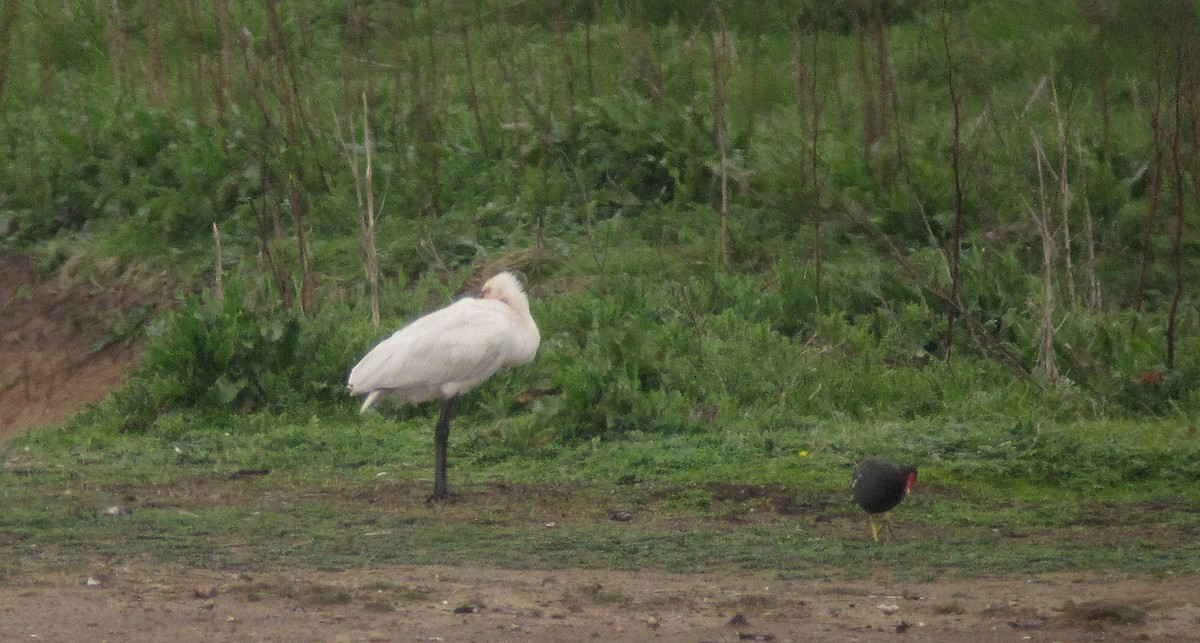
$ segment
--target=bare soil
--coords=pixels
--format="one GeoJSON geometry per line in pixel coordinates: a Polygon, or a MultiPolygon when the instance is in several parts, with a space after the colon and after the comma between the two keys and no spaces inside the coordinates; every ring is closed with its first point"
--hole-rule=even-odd
{"type": "MultiPolygon", "coordinates": [[[[0,570],[0,641],[497,641],[947,641],[1025,641],[1200,640],[1200,595],[1197,577],[1145,578],[1047,575],[1025,578],[837,581],[814,570],[813,579],[782,579],[770,572],[718,571],[683,575],[654,571],[493,569],[476,567],[414,566],[335,572],[297,568],[283,572],[226,571],[165,567],[138,560],[102,564],[75,574],[22,566],[0,570]]],[[[0,256],[0,441],[30,427],[58,424],[123,383],[140,351],[128,340],[111,341],[113,318],[137,305],[151,311],[162,307],[137,300],[147,291],[39,275],[29,256],[0,256]]]]}
{"type": "Polygon", "coordinates": [[[283,574],[222,573],[193,569],[164,569],[135,564],[109,568],[91,575],[12,578],[0,585],[0,637],[5,640],[180,641],[739,641],[1031,641],[1198,640],[1200,625],[1194,578],[1157,580],[1056,575],[1025,579],[972,579],[923,582],[780,580],[772,574],[716,573],[687,575],[603,570],[511,570],[428,566],[331,573],[296,570],[283,574]]]}
{"type": "Polygon", "coordinates": [[[60,424],[87,404],[97,402],[124,382],[141,352],[137,343],[113,335],[115,322],[128,311],[143,311],[135,314],[145,315],[162,308],[163,297],[146,304],[147,294],[144,282],[134,287],[131,281],[97,276],[90,279],[70,274],[69,268],[51,275],[39,274],[32,257],[22,254],[0,256],[0,442],[30,427],[60,424]]]}

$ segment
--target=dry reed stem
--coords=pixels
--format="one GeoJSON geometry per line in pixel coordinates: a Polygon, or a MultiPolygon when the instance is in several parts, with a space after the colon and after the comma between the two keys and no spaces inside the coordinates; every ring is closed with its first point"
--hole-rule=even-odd
{"type": "Polygon", "coordinates": [[[373,327],[378,328],[381,322],[379,295],[379,262],[375,237],[376,215],[373,185],[373,164],[372,155],[373,141],[370,134],[369,110],[365,91],[362,95],[363,117],[363,137],[365,153],[365,182],[366,204],[365,221],[363,226],[364,242],[367,258],[366,268],[370,290],[371,318],[373,327]]]}
{"type": "Polygon", "coordinates": [[[711,50],[714,82],[713,98],[714,102],[714,125],[719,154],[720,192],[721,201],[719,211],[719,240],[720,256],[724,265],[731,265],[731,258],[729,244],[729,215],[728,211],[729,199],[728,191],[729,169],[728,149],[727,96],[731,46],[728,29],[722,28],[719,35],[713,38],[711,50]]]}
{"type": "Polygon", "coordinates": [[[223,256],[221,236],[218,224],[215,221],[212,225],[215,247],[214,285],[213,289],[215,297],[220,300],[224,300],[223,269],[223,256]]]}
{"type": "Polygon", "coordinates": [[[1045,381],[1052,382],[1059,380],[1059,372],[1054,350],[1054,329],[1053,318],[1055,299],[1053,277],[1053,268],[1055,261],[1055,232],[1053,228],[1052,217],[1046,193],[1045,181],[1046,167],[1050,165],[1040,141],[1035,132],[1031,132],[1035,153],[1038,176],[1038,200],[1036,209],[1030,209],[1036,224],[1042,248],[1042,276],[1043,288],[1038,336],[1037,372],[1045,381]]]}
{"type": "Polygon", "coordinates": [[[939,21],[945,57],[945,71],[953,113],[952,168],[954,179],[954,222],[953,229],[946,253],[950,270],[951,286],[949,296],[954,305],[947,308],[947,321],[945,335],[944,360],[949,361],[953,349],[955,325],[961,305],[959,292],[960,286],[960,273],[961,241],[964,225],[963,186],[961,166],[962,162],[961,119],[961,100],[958,93],[951,47],[949,18],[943,12],[939,21]]]}

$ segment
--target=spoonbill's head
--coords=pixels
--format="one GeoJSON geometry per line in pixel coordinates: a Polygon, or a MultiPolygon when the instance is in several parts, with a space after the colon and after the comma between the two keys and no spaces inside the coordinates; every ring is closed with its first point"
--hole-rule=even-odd
{"type": "Polygon", "coordinates": [[[518,279],[511,272],[502,272],[487,280],[481,290],[482,298],[501,301],[515,308],[528,307],[528,300],[526,294],[518,279]]]}

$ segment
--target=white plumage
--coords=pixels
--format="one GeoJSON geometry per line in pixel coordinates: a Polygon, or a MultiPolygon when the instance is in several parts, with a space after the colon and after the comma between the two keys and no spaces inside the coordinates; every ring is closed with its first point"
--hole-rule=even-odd
{"type": "Polygon", "coordinates": [[[530,313],[528,299],[518,280],[511,273],[503,272],[491,278],[483,285],[482,298],[466,298],[417,319],[377,345],[352,369],[347,383],[350,394],[366,396],[360,411],[365,412],[383,395],[393,395],[413,404],[440,397],[445,401],[434,437],[438,451],[433,499],[445,499],[445,446],[453,398],[477,386],[501,369],[530,362],[535,356],[540,340],[539,331],[530,313]]]}

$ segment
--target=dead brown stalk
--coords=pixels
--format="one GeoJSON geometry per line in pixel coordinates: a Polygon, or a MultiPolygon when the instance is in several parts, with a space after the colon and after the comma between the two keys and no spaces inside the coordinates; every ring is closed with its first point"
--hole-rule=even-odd
{"type": "Polygon", "coordinates": [[[372,155],[373,141],[371,135],[368,103],[365,92],[362,94],[363,126],[362,130],[365,167],[360,171],[358,155],[355,149],[344,137],[339,126],[339,140],[343,156],[350,167],[355,186],[359,222],[364,254],[364,271],[368,280],[370,294],[371,320],[373,327],[378,328],[381,322],[379,298],[379,262],[375,237],[376,219],[373,184],[373,164],[372,155]]]}
{"type": "Polygon", "coordinates": [[[1040,141],[1035,133],[1031,132],[1035,154],[1038,177],[1037,207],[1031,209],[1042,247],[1042,291],[1041,314],[1039,323],[1037,369],[1039,375],[1047,382],[1058,381],[1059,373],[1054,350],[1054,314],[1055,298],[1053,278],[1056,246],[1054,226],[1046,192],[1045,181],[1046,167],[1049,163],[1040,141]]]}
{"type": "Polygon", "coordinates": [[[945,72],[953,111],[952,168],[954,180],[954,222],[946,253],[951,281],[949,297],[953,304],[947,307],[947,318],[943,359],[949,361],[952,354],[956,321],[961,308],[959,291],[960,287],[960,272],[961,242],[964,225],[961,128],[962,124],[961,109],[961,100],[958,92],[952,51],[951,47],[949,17],[943,13],[940,17],[940,28],[945,57],[945,72]]]}
{"type": "Polygon", "coordinates": [[[719,156],[720,201],[719,212],[719,244],[721,261],[725,265],[730,265],[731,259],[729,244],[729,173],[730,168],[729,155],[729,135],[727,117],[727,94],[732,52],[729,31],[721,26],[719,34],[713,35],[711,48],[713,75],[714,127],[719,156]]]}

